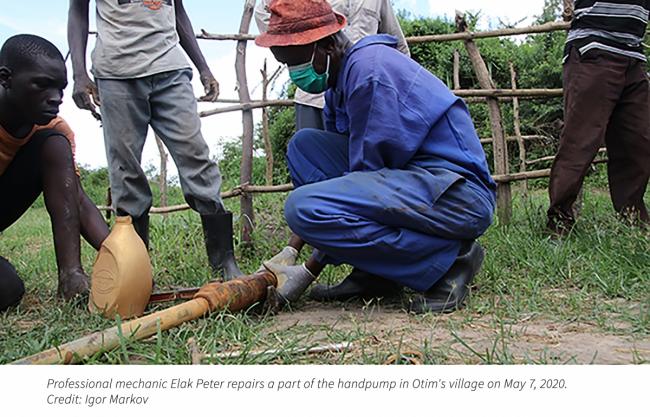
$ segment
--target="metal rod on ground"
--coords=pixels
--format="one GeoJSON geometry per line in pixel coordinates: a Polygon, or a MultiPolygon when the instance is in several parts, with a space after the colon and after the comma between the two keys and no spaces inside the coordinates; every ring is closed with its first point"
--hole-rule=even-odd
{"type": "Polygon", "coordinates": [[[112,350],[120,346],[124,337],[133,340],[139,340],[147,338],[157,333],[159,327],[162,332],[186,322],[199,318],[211,312],[227,310],[233,312],[245,309],[260,301],[264,300],[269,286],[277,286],[277,278],[269,272],[262,272],[249,276],[243,277],[223,283],[209,283],[203,286],[193,300],[178,305],[140,318],[129,321],[108,329],[88,335],[76,340],[28,357],[13,362],[13,364],[67,364],[79,362],[100,352],[112,350]]]}

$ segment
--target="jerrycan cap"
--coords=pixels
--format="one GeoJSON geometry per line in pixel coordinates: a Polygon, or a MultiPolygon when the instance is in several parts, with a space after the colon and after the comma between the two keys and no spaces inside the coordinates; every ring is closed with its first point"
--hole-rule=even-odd
{"type": "Polygon", "coordinates": [[[132,220],[131,216],[125,215],[127,216],[117,216],[116,219],[116,223],[123,224],[132,224],[132,220]]]}

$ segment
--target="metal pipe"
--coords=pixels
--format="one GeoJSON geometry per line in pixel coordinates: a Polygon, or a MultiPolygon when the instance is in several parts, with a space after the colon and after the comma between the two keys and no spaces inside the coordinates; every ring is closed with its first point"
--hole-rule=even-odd
{"type": "Polygon", "coordinates": [[[138,340],[147,338],[157,333],[159,327],[163,331],[178,326],[183,323],[199,318],[211,312],[227,310],[233,312],[239,311],[247,308],[259,301],[265,300],[268,286],[277,286],[277,278],[271,273],[265,271],[223,283],[218,282],[205,284],[198,292],[192,300],[155,313],[150,315],[129,321],[108,329],[88,335],[76,340],[25,358],[16,361],[11,364],[65,364],[78,363],[99,352],[112,350],[119,347],[123,338],[138,340]]]}

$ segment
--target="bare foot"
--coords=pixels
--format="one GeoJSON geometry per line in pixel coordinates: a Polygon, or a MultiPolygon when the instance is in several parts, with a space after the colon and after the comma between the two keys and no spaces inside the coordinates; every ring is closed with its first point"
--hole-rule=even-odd
{"type": "Polygon", "coordinates": [[[59,274],[59,282],[57,291],[57,295],[68,301],[80,295],[85,296],[89,294],[90,285],[88,276],[81,270],[75,270],[59,274]]]}

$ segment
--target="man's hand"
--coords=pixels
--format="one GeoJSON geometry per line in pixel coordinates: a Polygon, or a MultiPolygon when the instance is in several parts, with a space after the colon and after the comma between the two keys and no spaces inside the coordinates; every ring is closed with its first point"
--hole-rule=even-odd
{"type": "Polygon", "coordinates": [[[73,90],[73,99],[76,105],[81,109],[90,111],[91,113],[96,119],[101,121],[101,117],[96,108],[101,105],[100,104],[99,96],[97,88],[94,82],[86,75],[80,79],[75,79],[73,90]]]}
{"type": "Polygon", "coordinates": [[[206,94],[198,99],[201,101],[212,102],[216,101],[219,95],[219,84],[215,78],[210,71],[205,71],[200,74],[200,79],[204,87],[206,94]]]}
{"type": "Polygon", "coordinates": [[[287,266],[294,266],[299,253],[294,247],[286,246],[278,253],[270,259],[262,264],[256,272],[261,272],[265,271],[264,263],[280,265],[287,266]]]}
{"type": "Polygon", "coordinates": [[[568,2],[565,6],[564,11],[563,9],[562,17],[565,22],[570,22],[573,20],[574,16],[574,5],[569,3],[568,2]]]}

